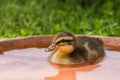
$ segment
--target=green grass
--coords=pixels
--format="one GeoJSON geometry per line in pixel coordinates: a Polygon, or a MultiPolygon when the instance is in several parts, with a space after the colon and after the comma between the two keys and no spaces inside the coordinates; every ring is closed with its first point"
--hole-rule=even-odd
{"type": "Polygon", "coordinates": [[[89,5],[87,5],[81,6],[80,2],[77,1],[79,0],[66,0],[66,2],[62,2],[59,0],[0,0],[0,39],[17,37],[24,36],[38,35],[47,34],[56,34],[57,32],[64,31],[68,31],[77,34],[85,34],[94,35],[113,36],[120,36],[120,0],[93,0],[93,2],[89,5]]]}

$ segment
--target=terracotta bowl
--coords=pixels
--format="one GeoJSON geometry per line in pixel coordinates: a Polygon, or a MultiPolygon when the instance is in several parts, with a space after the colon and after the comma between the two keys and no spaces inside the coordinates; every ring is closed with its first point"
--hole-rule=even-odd
{"type": "MultiPolygon", "coordinates": [[[[16,49],[21,49],[35,47],[39,48],[48,47],[51,43],[54,37],[54,35],[42,35],[38,36],[33,36],[18,38],[6,40],[0,41],[0,54],[2,54],[2,52],[16,49]]],[[[55,67],[57,66],[53,64],[53,67],[58,69],[59,71],[58,75],[51,77],[46,77],[45,80],[76,80],[75,73],[76,71],[81,70],[87,71],[93,68],[94,68],[98,67],[95,65],[87,67],[75,67],[77,68],[67,67],[62,68],[60,67],[55,67]]],[[[103,42],[105,46],[105,47],[107,50],[111,50],[120,51],[120,38],[118,37],[112,37],[96,36],[89,36],[91,37],[95,37],[100,38],[103,42]]],[[[78,36],[83,36],[81,35],[75,35],[78,36]]]]}

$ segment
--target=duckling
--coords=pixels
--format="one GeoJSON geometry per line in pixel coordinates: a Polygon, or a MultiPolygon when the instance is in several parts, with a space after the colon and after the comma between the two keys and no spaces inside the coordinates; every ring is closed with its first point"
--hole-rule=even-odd
{"type": "Polygon", "coordinates": [[[68,32],[61,32],[57,34],[52,43],[49,47],[44,50],[47,51],[53,51],[53,52],[50,56],[49,58],[50,62],[57,64],[68,65],[74,64],[78,64],[86,62],[89,62],[91,64],[97,60],[99,58],[104,56],[105,54],[104,50],[104,46],[101,40],[97,38],[94,38],[86,36],[80,36],[76,37],[72,34],[68,32]]]}

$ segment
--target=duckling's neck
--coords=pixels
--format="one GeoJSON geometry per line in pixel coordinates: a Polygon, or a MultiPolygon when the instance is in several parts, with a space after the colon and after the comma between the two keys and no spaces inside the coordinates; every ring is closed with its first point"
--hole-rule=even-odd
{"type": "Polygon", "coordinates": [[[50,57],[50,61],[57,64],[70,64],[71,63],[69,57],[68,58],[69,55],[59,51],[57,51],[53,53],[50,57]]]}

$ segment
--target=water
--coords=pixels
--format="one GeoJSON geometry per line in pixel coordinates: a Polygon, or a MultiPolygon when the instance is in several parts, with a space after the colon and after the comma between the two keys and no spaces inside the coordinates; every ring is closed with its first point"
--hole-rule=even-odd
{"type": "Polygon", "coordinates": [[[0,80],[120,80],[119,75],[120,77],[120,52],[110,51],[106,51],[106,55],[103,61],[97,64],[98,65],[93,65],[81,67],[58,67],[56,68],[48,62],[48,57],[51,53],[46,52],[45,53],[43,49],[33,48],[28,48],[26,49],[17,50],[13,50],[5,52],[4,51],[4,55],[0,55],[0,80]]]}

